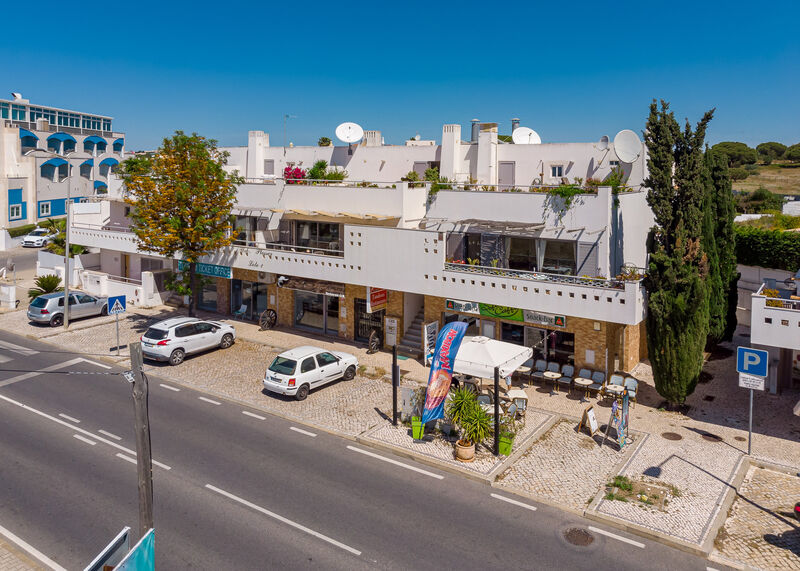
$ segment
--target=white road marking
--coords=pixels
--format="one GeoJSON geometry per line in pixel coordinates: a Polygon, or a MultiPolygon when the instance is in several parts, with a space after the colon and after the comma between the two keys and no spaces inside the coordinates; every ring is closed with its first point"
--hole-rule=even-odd
{"type": "Polygon", "coordinates": [[[65,419],[75,423],[80,423],[80,420],[62,413],[59,413],[59,416],[65,419]]]}
{"type": "Polygon", "coordinates": [[[39,351],[18,345],[5,341],[0,341],[0,347],[4,348],[21,355],[30,356],[34,355],[39,353],[39,351]]]}
{"type": "Polygon", "coordinates": [[[607,536],[618,540],[644,549],[645,545],[641,543],[618,535],[592,526],[588,526],[589,530],[599,534],[607,536]]]}
{"type": "Polygon", "coordinates": [[[12,384],[46,373],[55,371],[81,363],[88,363],[105,369],[109,369],[112,367],[107,365],[83,358],[77,358],[50,366],[40,370],[26,373],[1,381],[0,382],[0,387],[6,386],[12,384]]]}
{"type": "Polygon", "coordinates": [[[96,445],[96,442],[85,437],[79,434],[73,434],[73,437],[84,442],[93,446],[96,445]]]}
{"type": "MultiPolygon", "coordinates": [[[[0,399],[11,403],[40,416],[67,427],[71,430],[80,432],[85,435],[131,455],[136,456],[136,452],[112,441],[98,436],[86,430],[80,428],[61,419],[48,414],[29,406],[0,394],[0,399]]],[[[162,463],[152,460],[153,464],[157,465],[167,470],[172,468],[162,463]]]]}
{"type": "Polygon", "coordinates": [[[348,445],[347,448],[351,450],[368,456],[373,457],[392,464],[429,476],[438,479],[444,479],[444,476],[427,471],[380,455],[348,445]]]}
{"type": "Polygon", "coordinates": [[[357,556],[362,555],[360,551],[340,542],[277,514],[221,489],[209,484],[205,484],[206,488],[235,501],[265,515],[273,518],[294,528],[302,531],[349,552],[357,556]]]}
{"type": "Polygon", "coordinates": [[[118,452],[115,456],[131,463],[136,464],[137,464],[137,460],[136,458],[132,458],[123,454],[119,453],[118,452]]]}
{"type": "Polygon", "coordinates": [[[262,416],[259,415],[245,410],[246,411],[242,411],[242,414],[261,420],[266,420],[266,417],[262,416]]]}
{"type": "Polygon", "coordinates": [[[151,460],[152,464],[153,464],[162,468],[163,469],[167,470],[171,470],[171,467],[167,465],[152,459],[151,460]]]}
{"type": "Polygon", "coordinates": [[[292,426],[290,426],[290,430],[312,437],[316,437],[318,435],[317,434],[292,426]]]}
{"type": "Polygon", "coordinates": [[[718,569],[710,567],[707,566],[706,569],[708,571],[719,571],[718,569]]]}
{"type": "Polygon", "coordinates": [[[496,499],[504,501],[509,503],[515,505],[528,509],[532,511],[536,511],[537,509],[536,507],[522,502],[493,493],[491,493],[490,496],[496,499]]]}
{"type": "Polygon", "coordinates": [[[198,399],[211,404],[216,405],[221,405],[221,403],[205,397],[200,396],[202,397],[198,397],[198,399]]]}
{"type": "Polygon", "coordinates": [[[14,359],[11,357],[4,355],[0,355],[0,363],[6,363],[14,359]]]}
{"type": "Polygon", "coordinates": [[[111,433],[107,431],[100,429],[98,432],[118,441],[122,440],[122,438],[111,433]]]}
{"type": "Polygon", "coordinates": [[[174,391],[175,392],[179,392],[180,390],[181,389],[171,386],[161,383],[160,386],[168,390],[174,391]]]}
{"type": "Polygon", "coordinates": [[[4,535],[5,537],[54,571],[67,571],[67,570],[43,554],[39,551],[4,527],[0,526],[0,534],[4,535]]]}

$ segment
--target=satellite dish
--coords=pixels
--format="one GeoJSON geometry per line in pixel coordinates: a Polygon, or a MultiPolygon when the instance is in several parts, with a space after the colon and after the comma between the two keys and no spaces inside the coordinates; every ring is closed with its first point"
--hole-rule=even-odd
{"type": "Polygon", "coordinates": [[[641,153],[641,142],[637,134],[631,130],[626,129],[617,133],[614,140],[614,149],[619,160],[626,163],[633,163],[638,159],[641,153]]]}
{"type": "Polygon", "coordinates": [[[607,135],[603,135],[595,146],[599,150],[603,151],[608,149],[609,142],[609,138],[607,135]]]}
{"type": "Polygon", "coordinates": [[[342,141],[349,144],[357,142],[363,138],[364,134],[363,128],[358,124],[350,122],[345,122],[336,127],[335,133],[337,138],[342,141]]]}
{"type": "Polygon", "coordinates": [[[538,133],[532,129],[527,127],[517,127],[512,134],[512,141],[516,144],[541,144],[541,139],[538,133]]]}

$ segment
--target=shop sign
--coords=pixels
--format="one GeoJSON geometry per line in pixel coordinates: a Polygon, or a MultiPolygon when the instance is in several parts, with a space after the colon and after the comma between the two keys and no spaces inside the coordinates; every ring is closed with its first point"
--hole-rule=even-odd
{"type": "Polygon", "coordinates": [[[386,309],[388,302],[388,293],[386,289],[380,288],[375,288],[367,286],[367,313],[371,313],[385,309],[386,309]]]}
{"type": "MultiPolygon", "coordinates": [[[[204,263],[196,263],[196,272],[200,275],[230,279],[232,279],[232,271],[231,267],[204,263]]],[[[189,263],[179,259],[178,266],[179,271],[188,271],[189,267],[189,263]]]]}
{"type": "Polygon", "coordinates": [[[385,317],[385,344],[388,346],[393,346],[397,344],[398,319],[393,317],[385,317]]]}
{"type": "Polygon", "coordinates": [[[479,306],[481,316],[491,317],[499,319],[518,321],[523,321],[523,311],[520,309],[511,307],[495,305],[480,303],[479,306]]]}
{"type": "Polygon", "coordinates": [[[550,314],[527,310],[524,311],[524,322],[551,326],[556,327],[566,327],[566,317],[562,315],[556,315],[550,314]]]}
{"type": "Polygon", "coordinates": [[[471,302],[446,299],[446,309],[457,312],[474,314],[479,315],[480,311],[479,304],[476,302],[471,302]]]}

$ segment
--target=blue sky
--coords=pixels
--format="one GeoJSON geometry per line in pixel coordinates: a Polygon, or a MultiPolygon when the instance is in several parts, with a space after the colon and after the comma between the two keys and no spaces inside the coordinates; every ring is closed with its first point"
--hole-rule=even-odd
{"type": "Polygon", "coordinates": [[[0,35],[0,97],[19,90],[31,102],[114,116],[116,130],[126,131],[128,149],[152,149],[176,129],[201,133],[229,146],[246,144],[248,129],[269,131],[273,145],[283,144],[283,114],[296,115],[287,123],[290,142],[313,145],[320,136],[332,137],[337,123],[354,120],[367,129],[382,130],[387,143],[399,143],[416,134],[439,140],[443,123],[462,123],[464,139],[472,117],[500,123],[500,133],[509,133],[512,116],[539,132],[544,142],[591,141],[626,128],[642,131],[651,99],[668,99],[679,118],[698,119],[707,108],[718,108],[708,136],[709,141],[740,140],[753,145],[763,141],[800,142],[800,1],[762,5],[749,2],[671,1],[654,8],[651,2],[417,2],[263,2],[148,2],[112,3],[79,10],[80,16],[68,5],[40,1],[32,11],[23,7],[0,35]]]}

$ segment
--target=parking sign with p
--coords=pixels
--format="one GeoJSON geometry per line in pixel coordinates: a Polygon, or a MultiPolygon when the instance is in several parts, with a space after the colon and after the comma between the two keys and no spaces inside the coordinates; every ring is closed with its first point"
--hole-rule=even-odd
{"type": "Polygon", "coordinates": [[[737,372],[760,377],[767,377],[768,373],[768,368],[769,356],[768,351],[739,346],[737,349],[737,372]]]}

